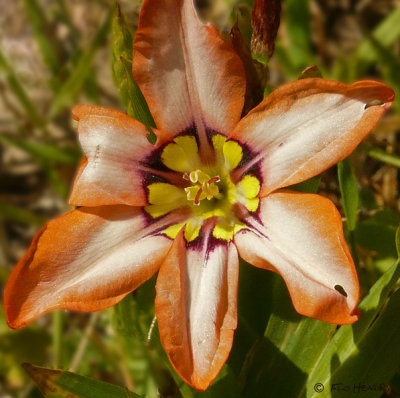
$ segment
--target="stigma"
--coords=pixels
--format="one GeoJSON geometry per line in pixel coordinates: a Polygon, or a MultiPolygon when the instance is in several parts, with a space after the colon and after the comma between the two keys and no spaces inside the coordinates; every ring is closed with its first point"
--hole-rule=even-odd
{"type": "Polygon", "coordinates": [[[186,171],[183,175],[183,179],[189,181],[192,185],[184,189],[187,196],[187,200],[193,201],[196,206],[200,205],[200,201],[205,199],[210,200],[214,198],[218,198],[220,195],[219,189],[217,184],[220,180],[219,176],[210,177],[209,175],[198,169],[187,174],[186,171]]]}

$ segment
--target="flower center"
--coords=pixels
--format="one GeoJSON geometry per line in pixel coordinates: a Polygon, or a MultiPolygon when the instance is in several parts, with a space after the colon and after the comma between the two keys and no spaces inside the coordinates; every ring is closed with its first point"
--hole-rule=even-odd
{"type": "Polygon", "coordinates": [[[162,231],[167,237],[174,238],[184,226],[184,237],[188,243],[193,241],[200,236],[200,231],[204,223],[209,219],[214,225],[212,233],[213,237],[220,240],[228,241],[232,240],[235,233],[246,226],[238,217],[237,211],[242,205],[250,212],[257,211],[259,204],[260,178],[254,172],[241,176],[240,180],[233,182],[230,175],[241,163],[244,157],[243,147],[239,143],[219,134],[214,134],[211,139],[215,161],[207,163],[200,157],[198,145],[195,137],[190,135],[182,135],[175,138],[162,149],[159,159],[163,165],[172,171],[171,180],[157,181],[151,181],[147,186],[149,204],[144,209],[152,218],[156,219],[180,208],[184,208],[188,213],[187,221],[177,224],[171,224],[162,231]],[[184,181],[180,180],[178,176],[182,176],[184,181]]]}
{"type": "Polygon", "coordinates": [[[184,188],[187,196],[187,200],[193,201],[196,206],[200,205],[200,201],[204,199],[210,200],[214,198],[219,198],[221,195],[218,188],[217,184],[220,180],[219,176],[210,177],[210,176],[199,169],[198,169],[189,173],[183,173],[183,179],[191,182],[192,186],[184,188]]]}

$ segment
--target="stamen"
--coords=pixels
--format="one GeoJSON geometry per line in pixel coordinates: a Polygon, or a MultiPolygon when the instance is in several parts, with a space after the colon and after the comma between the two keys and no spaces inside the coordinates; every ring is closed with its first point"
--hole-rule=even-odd
{"type": "Polygon", "coordinates": [[[202,171],[198,169],[189,173],[185,172],[182,176],[183,179],[192,183],[192,185],[184,189],[187,194],[187,200],[193,200],[195,205],[200,205],[200,201],[206,198],[210,200],[218,196],[219,194],[219,188],[214,184],[220,181],[220,177],[218,176],[211,177],[202,171]]]}
{"type": "Polygon", "coordinates": [[[198,191],[194,200],[194,204],[196,205],[200,205],[200,197],[203,190],[201,187],[198,191]]]}
{"type": "Polygon", "coordinates": [[[220,180],[221,179],[217,176],[213,177],[208,180],[208,184],[215,183],[215,182],[219,182],[220,180]]]}

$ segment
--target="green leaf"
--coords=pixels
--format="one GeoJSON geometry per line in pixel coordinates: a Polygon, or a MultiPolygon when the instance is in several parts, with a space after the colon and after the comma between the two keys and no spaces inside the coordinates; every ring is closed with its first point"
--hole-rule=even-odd
{"type": "Polygon", "coordinates": [[[400,168],[400,157],[390,154],[380,149],[374,147],[370,145],[363,143],[360,147],[363,151],[367,153],[367,155],[373,158],[390,165],[400,168]]]}
{"type": "MultiPolygon", "coordinates": [[[[321,355],[319,360],[311,372],[306,386],[307,392],[307,397],[320,397],[314,390],[314,384],[323,383],[326,393],[324,397],[336,397],[337,393],[329,394],[333,384],[342,383],[351,387],[358,384],[373,385],[387,384],[394,374],[400,362],[400,335],[398,331],[400,327],[400,318],[398,314],[400,307],[400,294],[399,290],[393,293],[398,287],[398,282],[400,275],[400,269],[397,262],[375,283],[368,294],[361,302],[359,306],[363,316],[353,325],[341,326],[321,355]]],[[[380,390],[367,392],[362,396],[371,397],[380,397],[384,391],[380,390]]]]}
{"type": "Polygon", "coordinates": [[[263,336],[264,331],[270,314],[274,297],[272,293],[276,277],[273,273],[264,270],[253,266],[240,259],[239,285],[238,304],[238,326],[236,331],[232,349],[227,363],[234,373],[239,377],[241,373],[245,373],[247,364],[246,359],[247,355],[263,336]],[[251,290],[252,294],[248,294],[251,290]]]}
{"type": "Polygon", "coordinates": [[[308,65],[313,64],[313,58],[311,50],[310,12],[309,7],[309,0],[288,0],[284,2],[284,9],[286,25],[289,40],[288,55],[294,63],[298,69],[297,74],[308,65]]]}
{"type": "MultiPolygon", "coordinates": [[[[400,37],[400,7],[395,7],[393,11],[375,28],[372,34],[372,38],[382,46],[386,48],[394,44],[396,40],[400,37]]],[[[360,44],[356,53],[356,58],[358,62],[359,74],[363,74],[367,66],[375,61],[379,61],[379,59],[370,38],[365,38],[360,44]]]]}
{"type": "Polygon", "coordinates": [[[372,36],[370,39],[370,42],[376,53],[379,60],[378,65],[382,73],[384,79],[386,83],[390,85],[395,91],[395,95],[394,106],[398,113],[400,110],[400,102],[399,98],[400,92],[400,61],[397,55],[396,55],[388,48],[384,46],[372,36]]]}
{"type": "Polygon", "coordinates": [[[30,211],[26,209],[13,205],[9,203],[0,202],[0,217],[16,222],[29,225],[37,225],[41,226],[48,220],[44,217],[41,217],[30,211]]]}
{"type": "Polygon", "coordinates": [[[0,77],[4,76],[7,83],[7,86],[12,92],[24,110],[26,114],[27,119],[35,126],[44,126],[44,121],[26,92],[16,75],[11,65],[9,64],[4,55],[0,49],[0,77]]]}
{"type": "Polygon", "coordinates": [[[400,224],[396,231],[396,246],[398,258],[400,259],[400,224]]]}
{"type": "Polygon", "coordinates": [[[57,146],[47,144],[24,140],[8,137],[4,136],[0,136],[0,142],[3,142],[5,144],[12,145],[22,149],[36,158],[42,160],[53,161],[57,163],[63,164],[67,164],[76,165],[79,161],[82,156],[80,151],[76,148],[61,148],[57,146]]]}
{"type": "Polygon", "coordinates": [[[293,185],[287,188],[289,189],[301,192],[308,193],[316,193],[318,190],[321,180],[321,176],[316,176],[300,183],[293,185]]]}
{"type": "Polygon", "coordinates": [[[355,236],[358,244],[369,250],[375,251],[379,256],[386,256],[397,257],[396,243],[395,238],[396,230],[400,221],[400,216],[394,211],[390,209],[385,209],[373,214],[375,215],[366,220],[359,222],[355,230],[355,236]]]}
{"type": "Polygon", "coordinates": [[[355,229],[357,220],[357,213],[359,201],[359,196],[357,186],[357,182],[355,177],[352,171],[348,160],[344,160],[339,162],[337,167],[338,169],[338,176],[340,188],[344,211],[346,216],[348,230],[352,231],[355,229]]]}
{"type": "Polygon", "coordinates": [[[263,338],[253,349],[249,354],[247,359],[246,378],[244,392],[244,396],[249,398],[260,397],[276,398],[281,397],[303,397],[299,393],[302,389],[307,379],[307,375],[314,366],[337,326],[298,315],[294,309],[283,280],[279,276],[275,276],[275,283],[273,291],[273,309],[263,338]]]}
{"type": "Polygon", "coordinates": [[[53,370],[42,367],[35,366],[24,362],[23,367],[39,388],[46,398],[70,398],[74,397],[83,398],[97,398],[101,397],[114,398],[130,398],[139,397],[139,395],[133,393],[124,388],[91,378],[75,374],[67,371],[57,370],[53,370]]]}
{"type": "Polygon", "coordinates": [[[112,65],[114,80],[116,85],[119,89],[121,100],[127,111],[128,115],[140,121],[151,131],[150,127],[155,127],[155,123],[143,95],[132,74],[132,50],[133,36],[129,27],[126,23],[120,8],[117,4],[112,26],[112,46],[113,60],[112,65]]]}
{"type": "Polygon", "coordinates": [[[49,113],[49,117],[53,118],[59,114],[63,109],[71,104],[82,88],[84,83],[89,75],[92,73],[92,62],[97,51],[106,39],[110,27],[111,17],[107,15],[107,18],[99,29],[90,45],[86,50],[82,52],[71,74],[66,81],[61,87],[57,93],[52,103],[49,113]]]}

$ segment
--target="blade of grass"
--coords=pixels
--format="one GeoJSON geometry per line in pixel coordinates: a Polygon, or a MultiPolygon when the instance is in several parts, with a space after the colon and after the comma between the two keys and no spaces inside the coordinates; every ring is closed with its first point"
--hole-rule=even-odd
{"type": "Polygon", "coordinates": [[[87,77],[92,71],[91,66],[96,52],[105,40],[109,31],[111,19],[112,18],[108,15],[102,26],[100,28],[88,49],[82,53],[73,71],[56,95],[49,112],[49,117],[53,118],[59,114],[64,109],[71,104],[81,89],[87,77]]]}
{"type": "Polygon", "coordinates": [[[14,95],[24,110],[27,118],[31,124],[35,126],[42,127],[45,123],[41,116],[17,77],[12,67],[9,63],[0,49],[0,76],[4,75],[8,87],[14,95]]]}
{"type": "Polygon", "coordinates": [[[380,149],[374,147],[370,145],[364,143],[360,145],[360,147],[366,154],[372,158],[376,159],[390,165],[400,168],[400,157],[390,154],[380,149]]]}
{"type": "Polygon", "coordinates": [[[60,84],[57,77],[60,70],[60,64],[57,52],[62,48],[62,43],[58,41],[56,43],[56,36],[54,33],[54,26],[51,25],[48,20],[43,9],[37,1],[38,0],[24,0],[23,3],[36,42],[40,51],[44,63],[48,68],[51,74],[50,84],[53,90],[57,90],[59,88],[60,84]]]}
{"type": "Polygon", "coordinates": [[[6,219],[16,222],[28,225],[36,225],[41,226],[46,222],[46,218],[39,216],[32,212],[28,210],[8,203],[0,202],[0,215],[6,219]]]}
{"type": "Polygon", "coordinates": [[[42,160],[53,161],[57,163],[63,164],[67,164],[76,165],[79,161],[81,157],[81,153],[78,149],[70,148],[62,148],[52,145],[30,141],[12,138],[0,134],[0,142],[17,147],[25,151],[34,157],[42,160]]]}

